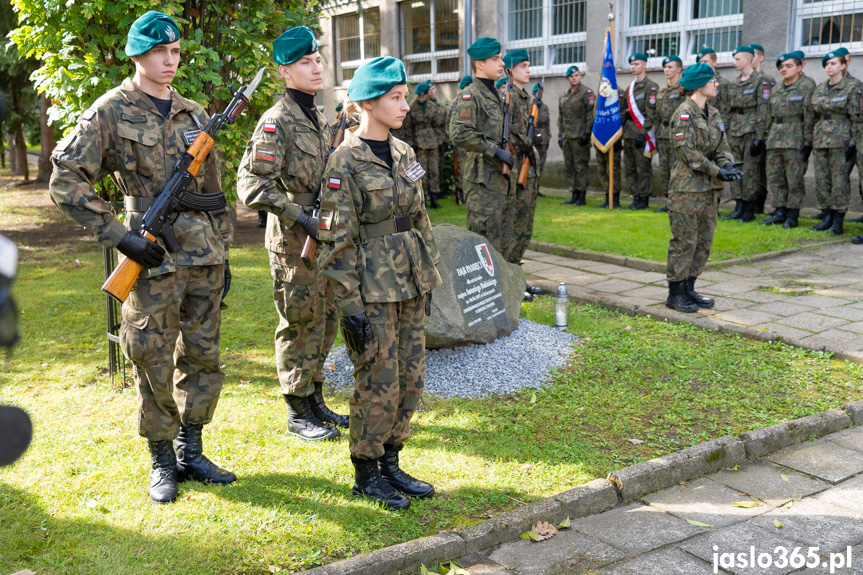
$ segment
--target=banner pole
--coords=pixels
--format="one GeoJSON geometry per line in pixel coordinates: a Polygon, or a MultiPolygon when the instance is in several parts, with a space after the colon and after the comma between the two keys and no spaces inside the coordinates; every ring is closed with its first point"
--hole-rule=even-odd
{"type": "Polygon", "coordinates": [[[609,167],[608,171],[609,173],[608,206],[611,211],[614,209],[613,203],[613,189],[614,173],[613,162],[614,146],[613,143],[609,151],[608,157],[609,167]]]}

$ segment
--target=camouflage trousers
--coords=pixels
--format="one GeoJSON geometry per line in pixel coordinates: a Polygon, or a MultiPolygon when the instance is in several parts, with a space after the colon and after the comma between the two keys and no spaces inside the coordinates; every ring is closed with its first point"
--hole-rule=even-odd
{"type": "Polygon", "coordinates": [[[626,179],[631,193],[633,197],[649,197],[651,194],[652,170],[651,165],[651,158],[644,155],[644,146],[637,146],[635,139],[625,139],[623,146],[624,159],[626,170],[626,179]]]}
{"type": "Polygon", "coordinates": [[[425,295],[401,302],[366,303],[365,308],[371,327],[373,338],[361,356],[348,349],[348,355],[354,366],[355,388],[350,400],[350,427],[349,450],[354,457],[376,459],[384,454],[383,444],[402,445],[410,435],[410,422],[421,398],[424,386],[425,364],[425,295]]]}
{"type": "Polygon", "coordinates": [[[847,162],[847,172],[850,180],[850,175],[856,163],[857,168],[858,182],[858,193],[863,201],[863,178],[860,177],[860,174],[863,173],[863,148],[858,148],[856,162],[847,162]]]}
{"type": "Polygon", "coordinates": [[[174,440],[181,425],[209,424],[215,411],[225,376],[220,367],[220,309],[224,280],[224,265],[182,267],[175,272],[148,278],[139,278],[121,310],[123,320],[120,332],[120,345],[125,357],[132,362],[138,402],[138,433],[149,440],[174,440]]]}
{"type": "MultiPolygon", "coordinates": [[[[541,178],[541,176],[544,171],[545,161],[546,163],[547,154],[549,146],[547,144],[542,146],[536,146],[537,152],[538,150],[539,164],[538,174],[541,178]]],[[[588,155],[589,158],[589,152],[588,155]]]]}
{"type": "Polygon", "coordinates": [[[613,154],[613,169],[614,173],[613,190],[613,195],[619,195],[621,191],[621,157],[617,142],[610,152],[606,154],[596,149],[596,157],[598,172],[602,187],[603,194],[607,196],[609,185],[609,153],[613,154]]]}
{"type": "MultiPolygon", "coordinates": [[[[524,189],[516,184],[512,202],[513,222],[511,239],[504,254],[505,259],[511,263],[518,264],[521,260],[528,247],[532,234],[539,182],[534,165],[530,164],[528,168],[528,176],[524,189]]],[[[518,157],[516,165],[521,165],[522,157],[518,157]]]]}
{"type": "Polygon", "coordinates": [[[759,157],[753,157],[750,153],[750,147],[754,137],[754,132],[737,137],[728,137],[729,143],[732,154],[736,161],[742,161],[743,165],[739,167],[744,174],[741,180],[730,182],[731,199],[735,200],[752,201],[758,197],[760,182],[760,172],[759,157]]]}
{"type": "Polygon", "coordinates": [[[817,148],[813,151],[814,161],[815,181],[817,205],[820,210],[831,209],[843,213],[847,212],[850,198],[850,185],[848,173],[846,169],[845,150],[841,148],[817,148]]]}
{"type": "Polygon", "coordinates": [[[677,153],[672,140],[667,138],[659,138],[657,141],[657,147],[659,155],[659,172],[660,188],[667,198],[670,181],[670,173],[675,161],[677,160],[677,153]]]}
{"type": "Polygon", "coordinates": [[[805,193],[804,175],[807,167],[796,148],[777,148],[766,151],[768,185],[771,196],[771,205],[776,208],[800,209],[805,193]]]}
{"type": "Polygon", "coordinates": [[[294,283],[299,275],[293,273],[292,262],[296,262],[296,256],[269,252],[271,273],[273,278],[273,298],[279,321],[275,333],[275,348],[276,364],[281,394],[306,397],[314,393],[314,382],[324,382],[322,368],[335,339],[338,328],[338,316],[330,283],[323,274],[317,273],[312,276],[306,273],[303,278],[313,283],[294,283]]]}
{"type": "Polygon", "coordinates": [[[769,189],[767,171],[767,163],[768,159],[767,152],[765,149],[758,157],[758,163],[759,185],[757,197],[760,201],[767,197],[769,189]]]}
{"type": "MultiPolygon", "coordinates": [[[[504,217],[512,214],[505,214],[510,197],[509,188],[502,190],[494,190],[480,183],[463,180],[463,191],[467,213],[467,229],[485,237],[489,242],[499,253],[503,254],[505,245],[504,234],[504,217]]],[[[509,225],[511,230],[512,219],[508,219],[509,225]]]]}
{"type": "Polygon", "coordinates": [[[438,195],[440,190],[439,169],[439,155],[438,148],[425,149],[417,148],[415,150],[417,158],[417,162],[425,169],[426,173],[422,180],[424,195],[425,199],[429,200],[430,194],[438,195]]]}
{"type": "Polygon", "coordinates": [[[581,145],[579,139],[565,138],[563,141],[563,148],[564,164],[570,193],[586,191],[588,184],[588,167],[590,156],[590,145],[581,145]]]}
{"type": "Polygon", "coordinates": [[[712,245],[717,219],[718,198],[720,194],[716,192],[695,193],[689,192],[670,192],[668,198],[667,206],[672,237],[669,242],[667,260],[667,282],[681,281],[699,276],[708,260],[712,245]]]}

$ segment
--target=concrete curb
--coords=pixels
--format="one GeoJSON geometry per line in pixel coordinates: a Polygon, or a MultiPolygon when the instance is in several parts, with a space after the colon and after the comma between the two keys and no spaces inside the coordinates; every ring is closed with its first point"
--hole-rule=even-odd
{"type": "Polygon", "coordinates": [[[744,442],[747,457],[753,459],[815,437],[820,437],[851,426],[851,419],[847,413],[841,409],[831,409],[821,414],[817,414],[759,429],[740,433],[739,438],[744,442]]]}

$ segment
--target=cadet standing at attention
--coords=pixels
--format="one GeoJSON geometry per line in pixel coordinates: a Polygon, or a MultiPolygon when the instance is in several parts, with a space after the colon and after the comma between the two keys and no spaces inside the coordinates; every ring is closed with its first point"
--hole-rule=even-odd
{"type": "Polygon", "coordinates": [[[459,160],[464,162],[463,185],[467,214],[467,229],[485,237],[497,251],[503,253],[502,218],[506,202],[509,201],[510,182],[503,172],[503,165],[513,168],[514,158],[510,151],[500,148],[503,125],[502,100],[494,84],[503,74],[504,64],[500,54],[500,43],[492,38],[485,37],[477,40],[468,49],[475,81],[460,92],[458,102],[449,126],[449,136],[453,144],[466,152],[459,160]]]}
{"type": "MultiPolygon", "coordinates": [[[[582,75],[578,67],[573,65],[567,69],[566,75],[570,88],[559,97],[558,133],[558,144],[563,152],[565,168],[571,195],[570,199],[561,203],[582,206],[586,204],[586,193],[588,182],[588,165],[590,157],[590,145],[591,133],[594,117],[595,95],[591,89],[581,84],[582,75]]],[[[619,194],[619,188],[614,191],[619,194]]],[[[601,159],[597,157],[597,164],[601,159]]],[[[619,166],[615,166],[616,173],[619,166]]],[[[605,163],[607,170],[607,157],[605,163]]]]}
{"type": "Polygon", "coordinates": [[[716,108],[708,104],[709,99],[716,96],[717,82],[713,68],[706,64],[698,63],[684,70],[680,82],[685,98],[674,114],[670,125],[674,146],[678,156],[671,173],[668,202],[668,213],[672,237],[669,242],[667,264],[667,279],[670,291],[665,306],[686,313],[694,313],[699,307],[711,308],[715,301],[699,295],[694,289],[695,281],[702,271],[709,257],[717,219],[718,201],[723,189],[722,182],[739,179],[741,174],[734,165],[722,117],[716,108]]]}
{"type": "MultiPolygon", "coordinates": [[[[447,137],[448,141],[451,141],[448,131],[454,115],[457,113],[457,105],[461,98],[461,91],[474,82],[471,75],[464,75],[459,83],[459,92],[451,103],[449,109],[448,120],[446,124],[447,137]]],[[[459,184],[465,181],[465,162],[467,151],[462,149],[453,143],[454,153],[454,164],[456,154],[458,158],[459,184]]]]}
{"type": "MultiPolygon", "coordinates": [[[[767,153],[762,153],[759,157],[759,187],[755,212],[757,214],[763,214],[768,191],[767,164],[767,153]]],[[[765,58],[764,48],[759,44],[749,44],[753,48],[754,54],[753,62],[755,71],[762,75],[769,83],[772,91],[776,84],[776,79],[762,69],[762,63],[765,58]]],[[[776,206],[774,206],[774,214],[776,206]]]]}
{"type": "Polygon", "coordinates": [[[352,107],[360,106],[361,126],[346,134],[344,142],[330,157],[322,189],[319,267],[332,283],[342,322],[342,331],[354,369],[355,389],[350,401],[350,455],[356,472],[352,493],[367,496],[389,508],[404,509],[411,505],[407,496],[422,498],[434,496],[434,486],[411,476],[401,469],[399,453],[410,435],[410,422],[423,393],[425,365],[425,317],[430,313],[431,290],[442,282],[435,265],[439,259],[419,180],[425,175],[412,150],[403,142],[392,138],[388,130],[400,126],[408,110],[406,78],[403,62],[391,57],[378,57],[358,68],[347,91],[352,107]]]}
{"type": "MultiPolygon", "coordinates": [[[[727,120],[728,116],[728,97],[731,86],[731,82],[722,76],[717,74],[718,83],[717,88],[717,95],[709,99],[708,103],[719,110],[720,114],[727,120]]],[[[717,57],[715,51],[711,48],[703,48],[697,53],[696,60],[697,63],[705,63],[711,66],[715,70],[717,70],[717,57]]]]}
{"type": "MultiPolygon", "coordinates": [[[[536,148],[539,155],[538,160],[538,178],[542,176],[549,146],[551,133],[550,130],[550,115],[549,108],[543,101],[539,101],[539,112],[536,129],[536,148]]],[[[538,83],[533,86],[532,96],[535,97],[541,85],[538,83]]],[[[537,196],[544,196],[538,190],[537,196]]]]}
{"type": "MultiPolygon", "coordinates": [[[[166,254],[161,237],[155,243],[132,231],[139,228],[144,215],[173,173],[173,167],[209,119],[203,108],[170,88],[181,59],[179,28],[170,16],[151,10],[132,22],[124,52],[133,60],[136,74],[98,99],[81,117],[75,130],[59,144],[52,154],[53,172],[48,190],[54,203],[67,216],[95,233],[101,245],[116,249],[145,268],[122,306],[121,349],[132,364],[138,399],[138,433],[147,439],[152,463],[148,496],[159,504],[175,500],[178,480],[188,479],[223,485],[234,481],[235,475],[216,466],[202,454],[202,427],[212,420],[225,376],[220,367],[220,306],[230,287],[228,245],[233,239],[233,228],[226,208],[211,213],[184,208],[171,225],[181,250],[166,254]],[[109,175],[124,196],[125,226],[113,214],[108,203],[98,197],[93,187],[109,175]]],[[[210,151],[187,195],[222,194],[218,153],[210,151]]]]}
{"type": "Polygon", "coordinates": [[[417,85],[415,89],[416,97],[410,106],[410,132],[408,136],[413,143],[413,147],[417,156],[417,160],[427,172],[422,182],[429,208],[440,208],[437,198],[439,193],[439,147],[440,141],[439,130],[444,120],[443,115],[439,110],[439,105],[429,99],[430,82],[424,82],[417,85]]]}
{"type": "Polygon", "coordinates": [[[818,226],[810,226],[811,230],[827,231],[840,236],[843,232],[843,221],[849,205],[850,187],[846,163],[854,161],[856,153],[857,125],[859,110],[857,84],[845,77],[847,66],[845,56],[837,56],[835,52],[828,52],[821,60],[828,78],[815,89],[811,99],[811,107],[815,122],[813,133],[814,162],[817,206],[827,214],[818,226]]]}
{"type": "MultiPolygon", "coordinates": [[[[646,209],[649,205],[652,179],[651,161],[653,153],[648,147],[649,132],[653,129],[655,120],[658,85],[646,76],[647,56],[642,53],[635,53],[629,57],[629,62],[634,78],[626,92],[625,97],[621,102],[621,114],[624,121],[623,128],[623,149],[627,180],[633,199],[629,209],[636,210],[646,209]]],[[[651,146],[656,147],[653,141],[651,146]]]]}
{"type": "Polygon", "coordinates": [[[270,211],[266,236],[278,323],[275,334],[275,353],[280,392],[288,406],[288,433],[306,441],[334,439],[341,435],[336,426],[347,428],[348,417],[335,414],[325,404],[322,393],[324,380],[322,368],[336,336],[338,321],[332,291],[325,277],[313,266],[308,270],[301,260],[301,253],[307,236],[316,237],[319,221],[311,214],[318,194],[327,156],[333,141],[333,131],[315,105],[315,93],[322,88],[322,65],[316,37],[308,27],[299,26],[285,32],[273,42],[273,56],[287,91],[277,103],[263,114],[247,147],[238,172],[238,196],[249,208],[270,211]]]}
{"type": "MultiPolygon", "coordinates": [[[[660,186],[667,199],[670,173],[673,164],[676,159],[676,152],[671,139],[670,128],[670,123],[674,113],[681,103],[680,79],[683,67],[681,59],[677,56],[667,56],[662,62],[666,85],[660,88],[657,96],[656,113],[656,133],[659,158],[660,186]]],[[[655,212],[667,212],[667,205],[653,210],[655,212]]]]}
{"type": "Polygon", "coordinates": [[[754,50],[749,44],[738,47],[734,52],[734,68],[741,72],[739,78],[731,84],[727,100],[728,112],[722,117],[726,118],[729,141],[733,155],[743,162],[743,179],[731,183],[731,197],[737,202],[734,211],[721,219],[737,219],[742,222],[752,222],[755,218],[756,204],[759,187],[759,157],[765,152],[766,119],[771,90],[770,82],[755,71],[753,66],[754,50]]]}
{"type": "Polygon", "coordinates": [[[770,219],[761,221],[762,225],[781,224],[786,228],[798,227],[799,212],[805,192],[804,176],[812,149],[813,127],[812,111],[810,105],[815,86],[801,79],[802,61],[789,52],[776,60],[783,82],[773,89],[769,105],[766,127],[767,131],[767,173],[772,205],[775,211],[770,219]]]}
{"type": "MultiPolygon", "coordinates": [[[[449,122],[449,110],[436,99],[437,88],[436,84],[429,79],[429,98],[428,102],[435,108],[434,112],[436,116],[435,127],[435,133],[438,143],[438,183],[443,173],[445,156],[449,145],[449,139],[447,133],[449,122]]],[[[440,182],[438,186],[437,198],[447,197],[449,190],[440,190],[440,182]]],[[[436,201],[427,207],[438,208],[442,206],[436,201]]]]}

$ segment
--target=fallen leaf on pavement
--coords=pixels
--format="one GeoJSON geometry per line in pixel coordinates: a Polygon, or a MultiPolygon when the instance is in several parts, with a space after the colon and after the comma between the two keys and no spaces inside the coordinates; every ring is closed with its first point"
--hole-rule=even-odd
{"type": "Polygon", "coordinates": [[[711,525],[697,521],[688,519],[686,519],[687,523],[688,523],[695,526],[702,527],[712,527],[712,525],[711,525]]]}
{"type": "Polygon", "coordinates": [[[741,508],[753,508],[761,506],[761,504],[754,501],[738,501],[730,504],[733,506],[741,508]]]}

